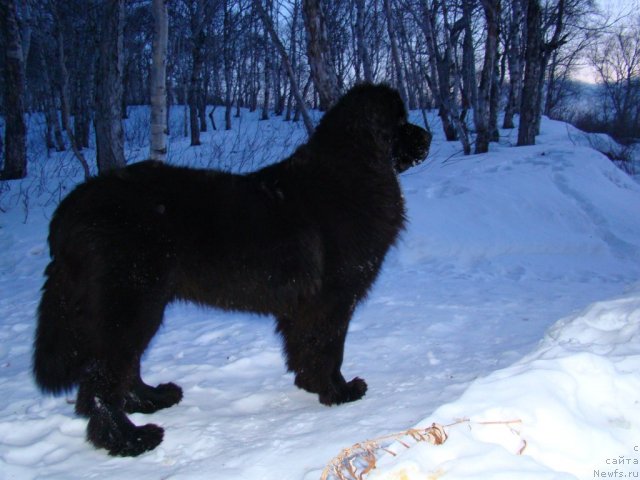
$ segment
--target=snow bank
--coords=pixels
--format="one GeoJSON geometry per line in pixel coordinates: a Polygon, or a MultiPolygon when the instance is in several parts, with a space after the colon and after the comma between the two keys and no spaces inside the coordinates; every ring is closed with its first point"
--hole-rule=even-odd
{"type": "Polygon", "coordinates": [[[515,364],[474,382],[459,400],[441,407],[417,427],[424,428],[433,423],[450,424],[462,418],[470,420],[447,428],[449,439],[438,447],[421,442],[409,450],[395,445],[398,457],[387,456],[378,462],[378,470],[368,478],[372,480],[443,478],[496,480],[501,479],[537,479],[640,478],[640,290],[615,300],[595,303],[576,316],[559,321],[550,330],[536,351],[515,364]]]}
{"type": "Polygon", "coordinates": [[[408,192],[408,208],[411,221],[421,228],[410,229],[400,250],[400,257],[403,264],[421,263],[457,266],[468,272],[499,277],[525,278],[529,276],[551,280],[570,277],[577,281],[588,281],[598,276],[613,276],[624,271],[629,256],[640,261],[640,249],[637,244],[640,233],[635,217],[640,215],[640,186],[598,152],[590,148],[571,144],[566,137],[565,124],[549,121],[546,125],[548,133],[539,145],[529,147],[493,146],[490,155],[476,155],[450,160],[438,165],[431,165],[422,177],[409,175],[405,184],[408,192]],[[583,252],[589,252],[592,260],[586,265],[582,257],[583,252]]]}

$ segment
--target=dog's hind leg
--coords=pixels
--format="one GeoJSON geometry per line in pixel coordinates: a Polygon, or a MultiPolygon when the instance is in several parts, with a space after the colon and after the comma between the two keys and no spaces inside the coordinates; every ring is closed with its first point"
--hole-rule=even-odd
{"type": "Polygon", "coordinates": [[[139,390],[139,359],[161,322],[164,306],[158,299],[162,295],[156,295],[145,288],[142,292],[123,282],[115,282],[115,286],[111,284],[96,303],[99,307],[94,318],[96,352],[80,381],[75,412],[88,418],[87,439],[97,447],[106,449],[111,455],[124,456],[136,456],[157,446],[163,440],[163,429],[153,424],[136,426],[126,417],[126,398],[131,391],[139,390]]]}
{"type": "Polygon", "coordinates": [[[93,365],[89,368],[80,384],[75,411],[80,415],[90,417],[87,429],[87,438],[95,447],[106,449],[111,455],[122,456],[136,456],[146,451],[151,450],[161,443],[163,436],[163,429],[153,424],[141,426],[135,426],[127,417],[124,410],[124,403],[123,384],[127,381],[121,377],[123,365],[106,364],[101,362],[93,365]]]}
{"type": "Polygon", "coordinates": [[[140,375],[140,367],[138,362],[132,386],[125,396],[124,410],[128,413],[132,413],[136,412],[143,413],[152,413],[158,410],[170,407],[180,402],[183,396],[182,389],[177,385],[172,382],[161,384],[155,387],[145,384],[140,375]]]}
{"type": "Polygon", "coordinates": [[[291,317],[282,316],[278,318],[278,330],[283,338],[288,367],[295,375],[295,384],[300,388],[319,395],[319,401],[326,405],[340,404],[360,399],[366,392],[367,386],[365,381],[357,377],[348,382],[344,378],[341,372],[345,340],[349,321],[352,313],[352,307],[334,308],[328,311],[323,309],[306,309],[291,317]]]}

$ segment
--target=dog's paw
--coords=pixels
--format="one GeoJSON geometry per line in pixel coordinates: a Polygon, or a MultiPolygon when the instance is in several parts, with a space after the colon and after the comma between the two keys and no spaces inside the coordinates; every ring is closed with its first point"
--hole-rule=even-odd
{"type": "Polygon", "coordinates": [[[147,451],[153,450],[162,442],[164,434],[164,430],[160,427],[154,424],[149,424],[137,427],[129,431],[122,441],[107,448],[110,455],[115,456],[137,456],[147,451]]]}
{"type": "Polygon", "coordinates": [[[345,402],[349,402],[357,400],[361,398],[365,395],[368,388],[367,384],[362,378],[356,377],[346,384],[346,397],[345,402]]]}
{"type": "Polygon", "coordinates": [[[320,393],[319,396],[319,400],[322,404],[330,406],[354,401],[358,400],[364,396],[367,390],[367,385],[365,381],[358,377],[356,377],[350,381],[337,386],[333,386],[329,391],[320,393]]]}
{"type": "Polygon", "coordinates": [[[167,408],[174,405],[178,403],[182,400],[183,396],[183,392],[181,387],[171,382],[169,383],[161,384],[156,387],[156,390],[160,398],[162,399],[160,408],[167,408]]]}
{"type": "Polygon", "coordinates": [[[164,433],[162,428],[153,424],[138,426],[134,425],[126,416],[123,411],[105,404],[100,404],[90,417],[87,427],[87,440],[96,447],[106,449],[111,456],[137,456],[156,447],[162,442],[164,433]]]}
{"type": "Polygon", "coordinates": [[[143,384],[137,386],[125,395],[124,411],[128,413],[152,413],[161,409],[170,407],[180,402],[183,397],[182,389],[177,385],[173,383],[166,383],[153,387],[143,384]]]}

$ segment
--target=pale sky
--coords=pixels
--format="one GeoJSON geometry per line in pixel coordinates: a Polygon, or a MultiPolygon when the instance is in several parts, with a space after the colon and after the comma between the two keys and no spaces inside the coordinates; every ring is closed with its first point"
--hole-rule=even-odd
{"type": "MultiPolygon", "coordinates": [[[[640,11],[640,0],[596,0],[596,2],[604,13],[608,13],[613,17],[611,18],[625,15],[633,14],[640,11]]],[[[597,83],[597,78],[591,67],[586,65],[581,68],[577,68],[573,76],[575,79],[590,83],[597,83]]]]}
{"type": "Polygon", "coordinates": [[[597,0],[597,2],[605,11],[608,7],[612,9],[612,11],[617,12],[630,11],[633,7],[638,5],[638,0],[597,0]]]}

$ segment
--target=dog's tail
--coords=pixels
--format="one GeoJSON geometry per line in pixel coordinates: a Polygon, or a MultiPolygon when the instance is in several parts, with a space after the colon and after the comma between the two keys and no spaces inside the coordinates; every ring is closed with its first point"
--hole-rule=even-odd
{"type": "Polygon", "coordinates": [[[62,264],[54,259],[47,267],[45,271],[47,278],[42,291],[42,296],[38,311],[38,322],[34,342],[33,365],[33,371],[36,382],[42,391],[55,394],[59,394],[72,388],[78,381],[84,366],[87,346],[83,344],[79,334],[80,329],[79,308],[77,308],[77,291],[74,291],[73,283],[62,264]]]}

